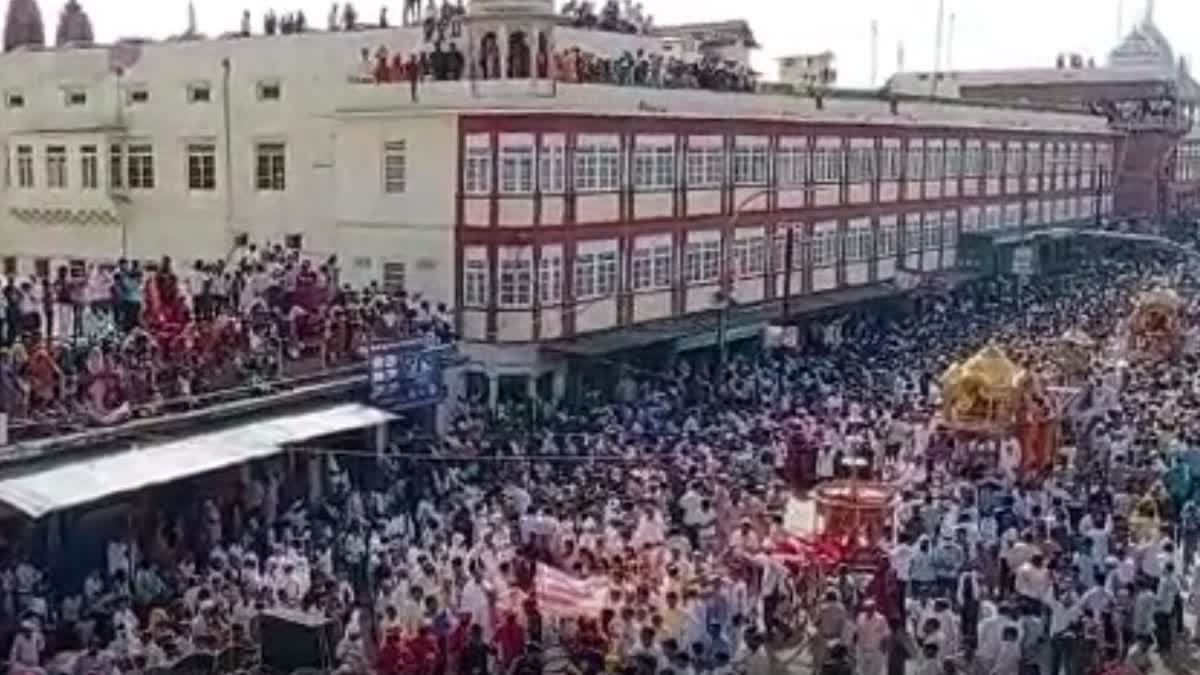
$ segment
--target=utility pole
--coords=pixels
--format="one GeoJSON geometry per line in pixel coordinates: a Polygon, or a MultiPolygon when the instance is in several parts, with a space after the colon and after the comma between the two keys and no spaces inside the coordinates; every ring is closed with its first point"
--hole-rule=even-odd
{"type": "Polygon", "coordinates": [[[873,19],[870,24],[870,85],[873,89],[877,85],[878,71],[878,58],[879,60],[878,45],[879,34],[878,31],[878,21],[873,19]]]}
{"type": "Polygon", "coordinates": [[[936,31],[934,61],[933,76],[931,79],[931,96],[936,96],[938,88],[938,77],[941,71],[941,63],[944,32],[945,6],[945,0],[939,0],[936,24],[936,31]]]}

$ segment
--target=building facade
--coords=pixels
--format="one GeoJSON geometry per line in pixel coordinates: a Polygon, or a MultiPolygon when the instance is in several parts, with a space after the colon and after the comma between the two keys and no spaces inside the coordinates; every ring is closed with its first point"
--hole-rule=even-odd
{"type": "Polygon", "coordinates": [[[1147,2],[1145,15],[1110,52],[1104,65],[1097,66],[1080,58],[1061,59],[1056,67],[997,70],[898,73],[889,80],[887,90],[897,95],[936,96],[1009,105],[1013,102],[1103,114],[1125,140],[1116,162],[1115,214],[1120,217],[1160,222],[1185,215],[1200,191],[1200,183],[1186,176],[1186,169],[1176,168],[1187,154],[1186,148],[1200,141],[1196,125],[1200,118],[1200,85],[1196,82],[1185,59],[1180,58],[1154,22],[1152,0],[1147,2]]]}
{"type": "MultiPolygon", "coordinates": [[[[958,238],[965,232],[1097,220],[1113,210],[1113,172],[1124,138],[1096,115],[949,102],[825,95],[817,98],[559,82],[559,60],[490,79],[379,83],[374,68],[382,47],[395,56],[428,50],[420,27],[12,52],[0,58],[3,86],[0,139],[7,167],[0,195],[0,245],[5,273],[26,274],[95,261],[172,256],[178,265],[226,257],[243,241],[279,243],[317,257],[337,256],[346,283],[378,281],[451,306],[473,357],[491,373],[556,371],[562,364],[539,347],[552,342],[712,311],[726,302],[744,306],[890,282],[900,269],[930,272],[955,268],[958,238]],[[790,231],[793,270],[785,270],[790,231]]],[[[556,28],[547,1],[475,1],[456,39],[471,60],[520,33],[554,54],[573,47],[614,58],[628,52],[663,53],[663,37],[556,28]]],[[[501,64],[521,63],[517,56],[501,55],[501,64]]]]}
{"type": "Polygon", "coordinates": [[[788,56],[777,59],[778,67],[778,80],[781,84],[790,85],[798,91],[804,91],[812,87],[831,87],[836,86],[838,73],[835,67],[835,55],[830,50],[818,53],[788,56]]]}

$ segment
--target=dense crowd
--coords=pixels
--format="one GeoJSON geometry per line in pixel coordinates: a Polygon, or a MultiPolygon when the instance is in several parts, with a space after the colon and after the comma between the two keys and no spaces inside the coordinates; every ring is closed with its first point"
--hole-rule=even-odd
{"type": "MultiPolygon", "coordinates": [[[[575,47],[554,54],[556,80],[567,83],[594,84],[680,89],[698,89],[727,92],[754,92],[757,87],[757,75],[745,66],[711,56],[691,61],[656,53],[624,51],[619,57],[603,57],[575,47]]],[[[406,83],[413,87],[414,99],[419,95],[419,83],[426,81],[455,81],[469,78],[471,71],[481,80],[498,79],[503,76],[512,79],[527,79],[534,67],[539,78],[549,77],[548,55],[543,44],[533,52],[522,42],[511,49],[506,71],[502,69],[498,46],[493,41],[485,44],[474,71],[454,41],[436,41],[430,49],[412,53],[392,52],[385,47],[378,48],[373,55],[365,48],[361,54],[360,74],[356,75],[358,81],[380,84],[406,83]]]]}
{"type": "Polygon", "coordinates": [[[594,389],[577,410],[546,408],[541,422],[512,410],[465,410],[444,438],[404,435],[385,457],[321,456],[327,495],[306,503],[307,480],[276,460],[262,463],[211,496],[161,501],[134,535],[111,540],[102,565],[71,584],[15,548],[1,573],[3,615],[21,623],[9,657],[18,672],[131,672],[213,653],[230,671],[254,660],[258,614],[283,608],[333,619],[341,635],[334,651],[339,672],[419,675],[606,671],[632,675],[775,674],[802,662],[822,674],[1089,674],[1109,666],[1148,672],[1153,650],[1167,661],[1182,653],[1181,610],[1198,597],[1185,591],[1200,535],[1200,518],[1187,469],[1200,458],[1195,413],[1200,401],[1194,354],[1166,362],[1105,362],[1101,356],[1068,440],[1089,447],[1086,464],[1067,452],[1053,475],[1023,478],[1010,443],[961,437],[939,430],[937,377],[949,363],[994,342],[1026,366],[1050,370],[1055,338],[1071,327],[1099,338],[1117,337],[1134,293],[1181,271],[1166,254],[1118,253],[1084,262],[1066,276],[980,280],[932,301],[917,315],[887,311],[844,315],[833,330],[812,331],[794,348],[739,353],[720,371],[702,355],[660,371],[626,371],[610,395],[594,389]],[[841,568],[815,580],[773,553],[800,505],[787,482],[805,449],[817,451],[816,479],[825,480],[865,465],[904,489],[896,524],[878,541],[888,555],[871,576],[841,568]]]}
{"type": "Polygon", "coordinates": [[[238,260],[197,261],[189,269],[178,269],[169,257],[148,266],[136,260],[120,260],[115,267],[94,264],[74,271],[64,266],[48,274],[6,279],[0,316],[0,411],[6,412],[12,437],[21,437],[23,428],[40,433],[83,426],[109,424],[196,405],[209,393],[241,389],[246,393],[261,393],[286,375],[308,373],[361,360],[371,339],[403,339],[433,332],[445,340],[452,337],[446,307],[373,283],[359,290],[340,283],[337,259],[314,261],[277,245],[260,249],[252,244],[238,260]]]}

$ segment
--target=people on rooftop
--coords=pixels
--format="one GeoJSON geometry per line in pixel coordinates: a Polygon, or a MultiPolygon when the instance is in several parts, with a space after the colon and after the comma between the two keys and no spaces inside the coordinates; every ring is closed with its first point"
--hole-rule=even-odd
{"type": "Polygon", "coordinates": [[[0,313],[0,364],[8,378],[5,402],[12,435],[52,433],[67,428],[112,423],[169,410],[196,406],[203,395],[222,390],[266,391],[281,377],[312,373],[362,360],[371,339],[399,339],[428,334],[451,339],[447,307],[374,282],[359,290],[342,283],[337,259],[316,260],[278,245],[261,248],[251,245],[238,261],[197,261],[188,269],[179,269],[168,256],[147,266],[136,260],[120,260],[114,268],[96,264],[21,277],[9,276],[4,287],[4,311],[0,313]]]}

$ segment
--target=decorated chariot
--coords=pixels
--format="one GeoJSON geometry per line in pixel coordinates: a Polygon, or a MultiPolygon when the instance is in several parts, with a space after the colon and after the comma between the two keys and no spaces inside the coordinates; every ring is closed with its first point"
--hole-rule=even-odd
{"type": "Polygon", "coordinates": [[[1137,297],[1129,320],[1128,349],[1138,356],[1151,359],[1165,359],[1174,357],[1182,349],[1186,331],[1183,319],[1183,302],[1174,291],[1163,286],[1142,293],[1137,297]]]}
{"type": "Polygon", "coordinates": [[[1017,365],[998,346],[989,345],[966,360],[951,365],[940,378],[942,398],[941,426],[949,433],[971,437],[998,440],[1014,438],[1020,443],[1022,473],[1026,475],[1042,473],[1050,469],[1059,443],[1058,417],[1061,412],[1038,375],[1017,365]]]}

